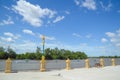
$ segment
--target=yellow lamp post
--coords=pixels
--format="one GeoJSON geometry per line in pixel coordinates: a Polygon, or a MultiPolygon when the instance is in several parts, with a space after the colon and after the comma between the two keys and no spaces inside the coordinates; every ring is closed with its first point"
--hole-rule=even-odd
{"type": "Polygon", "coordinates": [[[44,72],[46,70],[45,67],[45,62],[46,64],[44,53],[44,47],[45,41],[45,37],[46,36],[42,35],[42,41],[43,51],[42,58],[40,62],[41,63],[40,70],[42,72],[44,72]]]}

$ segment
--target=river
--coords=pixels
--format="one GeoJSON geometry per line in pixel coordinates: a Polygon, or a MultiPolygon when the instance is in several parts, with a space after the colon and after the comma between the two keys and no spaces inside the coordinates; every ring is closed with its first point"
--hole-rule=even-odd
{"type": "MultiPolygon", "coordinates": [[[[27,71],[36,70],[34,71],[40,70],[40,60],[12,60],[12,71],[27,71]]],[[[65,60],[46,60],[46,70],[49,70],[47,71],[52,70],[56,70],[65,69],[66,65],[66,64],[65,60]]],[[[85,60],[71,60],[71,67],[72,69],[77,68],[84,68],[85,64],[85,60]]],[[[99,63],[99,58],[89,58],[90,62],[90,67],[94,67],[95,65],[95,63],[99,63]]],[[[4,71],[5,69],[5,60],[0,60],[0,71],[4,71]]],[[[111,66],[111,58],[104,58],[105,66],[111,66]]],[[[116,65],[120,65],[120,58],[117,58],[115,59],[116,65]]]]}

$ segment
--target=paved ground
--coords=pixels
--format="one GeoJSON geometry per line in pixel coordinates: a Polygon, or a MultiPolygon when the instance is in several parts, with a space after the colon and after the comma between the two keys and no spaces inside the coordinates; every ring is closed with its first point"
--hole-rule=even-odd
{"type": "Polygon", "coordinates": [[[120,80],[120,66],[114,66],[116,67],[110,66],[102,68],[95,68],[85,69],[87,68],[74,69],[67,71],[67,70],[51,71],[46,72],[32,71],[22,72],[12,73],[8,73],[0,72],[0,80],[120,80]]]}

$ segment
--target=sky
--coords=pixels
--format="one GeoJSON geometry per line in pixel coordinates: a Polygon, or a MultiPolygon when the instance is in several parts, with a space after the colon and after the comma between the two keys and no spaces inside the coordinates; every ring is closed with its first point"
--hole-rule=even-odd
{"type": "Polygon", "coordinates": [[[57,47],[60,49],[67,49],[73,51],[79,51],[84,52],[89,56],[112,56],[116,55],[120,56],[120,0],[0,0],[0,46],[4,46],[2,47],[6,48],[9,46],[19,54],[26,52],[35,52],[37,46],[41,48],[42,50],[42,44],[41,36],[44,35],[45,37],[45,48],[53,48],[57,47]]]}

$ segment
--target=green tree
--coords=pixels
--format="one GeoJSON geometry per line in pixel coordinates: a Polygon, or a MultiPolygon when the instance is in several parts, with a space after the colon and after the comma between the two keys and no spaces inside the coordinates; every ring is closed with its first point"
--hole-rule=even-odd
{"type": "Polygon", "coordinates": [[[8,54],[6,53],[4,48],[2,47],[0,47],[0,59],[7,59],[8,58],[8,54]]]}
{"type": "Polygon", "coordinates": [[[41,51],[40,47],[37,47],[36,51],[35,56],[37,60],[41,59],[42,54],[41,51]]]}
{"type": "Polygon", "coordinates": [[[13,58],[15,59],[16,57],[16,53],[11,47],[10,49],[10,45],[7,50],[8,56],[8,57],[13,58]]]}
{"type": "Polygon", "coordinates": [[[64,56],[64,60],[65,59],[69,58],[72,59],[72,55],[70,50],[65,50],[64,56]]]}
{"type": "Polygon", "coordinates": [[[41,49],[42,48],[38,47],[37,46],[36,53],[41,53],[41,49]]]}
{"type": "Polygon", "coordinates": [[[0,52],[5,52],[5,49],[2,47],[0,47],[0,52]]]}
{"type": "Polygon", "coordinates": [[[51,54],[51,50],[52,49],[49,48],[45,49],[45,58],[49,60],[53,59],[51,54]]]}

